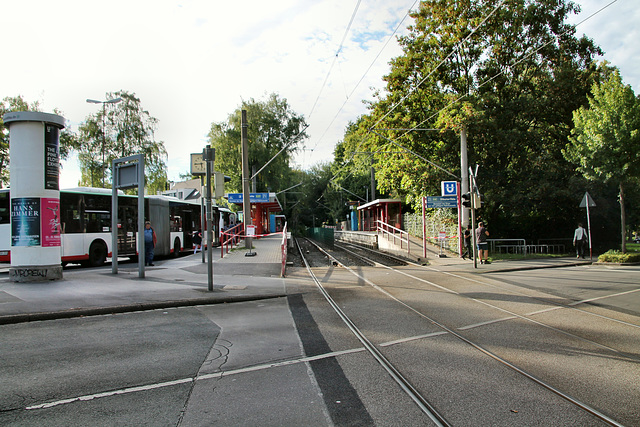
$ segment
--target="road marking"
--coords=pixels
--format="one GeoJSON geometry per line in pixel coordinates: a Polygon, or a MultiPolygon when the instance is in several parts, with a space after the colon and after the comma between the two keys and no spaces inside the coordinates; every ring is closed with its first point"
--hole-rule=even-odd
{"type": "Polygon", "coordinates": [[[86,395],[29,406],[24,409],[29,410],[45,409],[66,404],[83,401],[88,401],[100,398],[108,397],[146,391],[190,383],[196,381],[205,380],[255,371],[307,362],[365,351],[363,347],[327,353],[319,355],[279,362],[258,365],[229,371],[223,371],[215,373],[198,376],[194,378],[186,378],[141,386],[130,387],[122,389],[105,392],[86,395]]]}

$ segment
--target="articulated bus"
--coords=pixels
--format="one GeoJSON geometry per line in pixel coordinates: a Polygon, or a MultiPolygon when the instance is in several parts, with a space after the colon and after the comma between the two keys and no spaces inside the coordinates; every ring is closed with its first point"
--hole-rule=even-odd
{"type": "MultiPolygon", "coordinates": [[[[112,253],[111,217],[112,201],[112,189],[79,187],[60,191],[60,205],[61,257],[62,265],[69,263],[81,263],[93,266],[101,266],[112,253]]],[[[163,196],[145,196],[145,220],[149,220],[157,235],[156,256],[177,256],[182,252],[193,251],[192,239],[194,232],[201,228],[201,205],[194,201],[184,201],[173,197],[163,196]]],[[[138,219],[137,196],[130,196],[118,191],[118,256],[134,258],[138,256],[137,245],[137,223],[138,219]]],[[[10,210],[11,206],[9,189],[0,189],[0,262],[10,262],[11,235],[10,210]]],[[[220,212],[229,210],[213,206],[213,218],[220,218],[220,212]]],[[[215,235],[219,234],[219,221],[213,221],[215,235]]],[[[229,214],[224,212],[223,217],[229,214]]]]}

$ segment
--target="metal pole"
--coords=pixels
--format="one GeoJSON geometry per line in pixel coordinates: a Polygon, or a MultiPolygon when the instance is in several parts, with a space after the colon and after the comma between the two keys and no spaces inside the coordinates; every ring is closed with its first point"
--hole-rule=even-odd
{"type": "Polygon", "coordinates": [[[145,223],[144,217],[145,211],[144,197],[145,179],[144,170],[145,168],[144,155],[139,155],[138,168],[138,230],[139,248],[141,248],[139,256],[139,278],[145,278],[145,264],[144,259],[146,252],[144,235],[145,223]]]}
{"type": "MultiPolygon", "coordinates": [[[[475,198],[472,193],[470,198],[471,206],[472,231],[473,256],[474,260],[474,268],[477,268],[477,256],[478,256],[476,228],[475,207],[475,198]]],[[[469,178],[470,182],[469,183],[471,188],[473,187],[472,178],[473,180],[473,175],[470,175],[469,178]]]]}
{"type": "Polygon", "coordinates": [[[212,243],[213,239],[212,220],[211,179],[211,173],[213,160],[207,156],[206,165],[206,178],[207,182],[206,189],[206,206],[207,210],[206,214],[207,220],[207,230],[208,264],[207,268],[208,274],[208,291],[213,291],[213,274],[212,243]]]}
{"type": "MultiPolygon", "coordinates": [[[[463,194],[469,192],[469,172],[468,165],[467,142],[467,138],[466,127],[463,126],[460,135],[461,164],[461,189],[460,193],[463,194]]],[[[462,228],[466,228],[468,224],[469,220],[469,210],[463,206],[461,209],[461,214],[462,218],[461,223],[462,228]]]]}
{"type": "MultiPolygon", "coordinates": [[[[201,233],[204,233],[206,229],[205,224],[206,219],[205,200],[205,182],[204,184],[205,177],[201,175],[200,177],[201,185],[201,221],[200,227],[201,233]]],[[[201,239],[201,249],[202,263],[206,263],[205,262],[204,240],[203,242],[204,236],[201,239]]],[[[207,250],[211,250],[210,246],[207,250]]]]}
{"type": "MultiPolygon", "coordinates": [[[[248,160],[248,134],[247,111],[242,109],[241,114],[241,131],[242,165],[243,195],[243,213],[244,231],[246,237],[248,227],[248,226],[252,224],[249,187],[250,183],[248,160]]],[[[245,247],[248,251],[252,249],[252,239],[248,237],[245,238],[245,247]]]]}
{"type": "Polygon", "coordinates": [[[111,221],[112,245],[112,274],[118,274],[118,226],[117,228],[118,220],[118,200],[117,196],[118,180],[118,174],[116,171],[116,163],[114,159],[112,163],[112,198],[111,221]]]}
{"type": "Polygon", "coordinates": [[[589,246],[590,254],[590,258],[591,262],[593,260],[592,253],[592,248],[590,226],[590,216],[589,205],[589,201],[587,198],[586,208],[587,218],[588,232],[589,246]]]}

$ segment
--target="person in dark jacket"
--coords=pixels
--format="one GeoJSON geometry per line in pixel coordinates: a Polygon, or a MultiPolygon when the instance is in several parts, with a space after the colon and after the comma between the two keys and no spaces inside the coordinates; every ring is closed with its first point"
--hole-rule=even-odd
{"type": "Polygon", "coordinates": [[[463,260],[464,258],[465,260],[468,255],[471,260],[473,256],[472,249],[472,241],[471,243],[472,237],[472,228],[470,224],[464,232],[464,243],[465,251],[462,256],[463,260]]]}

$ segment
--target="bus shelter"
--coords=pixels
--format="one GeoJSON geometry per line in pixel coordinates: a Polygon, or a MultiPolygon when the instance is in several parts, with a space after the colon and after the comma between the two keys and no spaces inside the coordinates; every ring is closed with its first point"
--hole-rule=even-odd
{"type": "MultiPolygon", "coordinates": [[[[282,211],[282,207],[275,193],[250,193],[250,200],[252,224],[256,226],[256,235],[262,235],[277,231],[270,229],[270,215],[282,211]]],[[[229,203],[233,203],[242,206],[243,202],[243,193],[228,193],[228,199],[229,203]]]]}
{"type": "Polygon", "coordinates": [[[360,229],[364,231],[376,231],[377,227],[377,221],[381,221],[398,229],[402,229],[402,210],[401,201],[396,199],[377,199],[356,208],[359,214],[360,229]]]}

